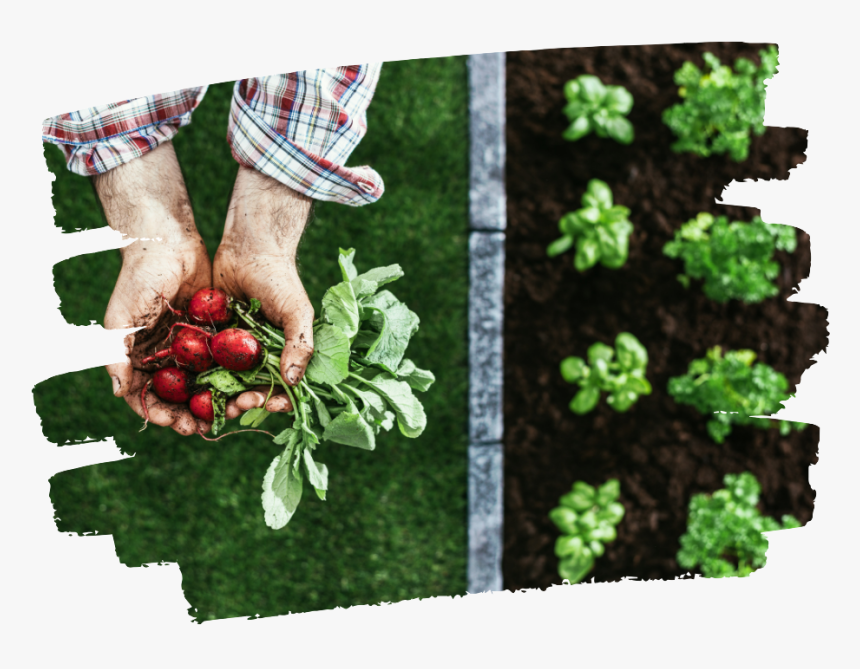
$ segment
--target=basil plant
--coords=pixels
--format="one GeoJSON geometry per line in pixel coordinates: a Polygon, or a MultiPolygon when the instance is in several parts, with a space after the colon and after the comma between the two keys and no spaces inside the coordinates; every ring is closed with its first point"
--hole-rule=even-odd
{"type": "Polygon", "coordinates": [[[559,222],[559,229],[563,236],[549,245],[547,252],[549,257],[554,257],[569,250],[576,244],[576,253],[574,259],[574,267],[581,272],[594,266],[599,262],[610,269],[617,269],[624,265],[628,257],[629,237],[634,228],[628,217],[631,211],[626,207],[614,204],[611,190],[605,182],[593,178],[588,184],[586,191],[582,198],[582,208],[574,212],[566,214],[559,222]]]}
{"type": "Polygon", "coordinates": [[[640,395],[649,395],[653,389],[645,376],[648,359],[647,351],[635,336],[629,333],[620,333],[615,339],[615,349],[600,342],[591,345],[587,352],[587,362],[579,357],[572,356],[563,360],[560,366],[562,376],[567,382],[578,384],[580,389],[570,403],[569,408],[575,413],[581,415],[589,412],[596,407],[602,391],[608,391],[607,403],[617,412],[625,412],[635,403],[640,395]]]}

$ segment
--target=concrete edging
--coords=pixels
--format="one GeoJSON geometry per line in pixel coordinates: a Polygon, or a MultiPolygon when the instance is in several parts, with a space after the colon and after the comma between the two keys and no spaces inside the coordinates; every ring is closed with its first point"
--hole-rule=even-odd
{"type": "Polygon", "coordinates": [[[502,410],[503,388],[502,348],[506,210],[504,183],[505,141],[505,53],[471,55],[468,60],[470,129],[469,350],[468,576],[467,593],[502,590],[503,466],[503,415],[502,410]]]}

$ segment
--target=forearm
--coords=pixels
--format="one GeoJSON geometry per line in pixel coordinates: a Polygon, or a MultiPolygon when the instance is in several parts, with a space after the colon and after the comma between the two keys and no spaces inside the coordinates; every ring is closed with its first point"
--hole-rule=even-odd
{"type": "Polygon", "coordinates": [[[148,251],[174,252],[190,245],[202,244],[202,240],[196,228],[188,195],[172,143],[167,142],[134,160],[93,177],[95,189],[103,208],[108,224],[111,228],[131,237],[140,238],[147,241],[129,245],[122,250],[123,256],[143,254],[148,251]]]}
{"type": "Polygon", "coordinates": [[[225,222],[222,245],[228,250],[244,255],[272,256],[275,262],[285,262],[294,268],[297,248],[311,213],[313,201],[308,197],[251,168],[239,167],[230,207],[225,222]]]}

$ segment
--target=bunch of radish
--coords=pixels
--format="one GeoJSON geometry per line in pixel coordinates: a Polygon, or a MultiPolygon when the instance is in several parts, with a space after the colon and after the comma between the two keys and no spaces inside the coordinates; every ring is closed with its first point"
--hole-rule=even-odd
{"type": "Polygon", "coordinates": [[[172,326],[168,337],[173,336],[171,345],[142,360],[143,366],[171,358],[175,364],[156,370],[150,383],[145,384],[141,392],[141,398],[147,423],[146,394],[150,385],[157,396],[164,401],[177,404],[188,403],[194,416],[210,423],[215,420],[212,391],[198,386],[195,379],[197,374],[207,371],[215,364],[230,371],[245,372],[254,368],[260,363],[264,350],[257,338],[247,330],[232,326],[217,332],[218,326],[224,326],[231,321],[230,299],[224,291],[213,288],[204,288],[194,294],[185,312],[170,308],[176,315],[187,315],[189,319],[201,325],[179,322],[172,326]],[[209,326],[212,331],[200,326],[209,326]]]}
{"type": "Polygon", "coordinates": [[[264,408],[277,386],[289,399],[288,425],[270,436],[281,451],[273,460],[263,480],[262,504],[266,523],[275,530],[287,525],[301,499],[304,480],[309,483],[319,498],[324,500],[328,486],[328,468],[316,459],[316,449],[326,441],[373,452],[377,435],[397,427],[404,436],[416,439],[425,429],[427,420],[422,404],[413,392],[425,392],[435,380],[433,373],[418,367],[406,354],[409,341],[418,330],[419,318],[386,287],[404,275],[399,265],[380,266],[359,274],[354,264],[354,249],[340,250],[338,261],[343,279],[324,293],[318,318],[313,323],[314,351],[303,378],[292,387],[280,375],[281,356],[286,345],[284,333],[264,320],[259,299],[251,299],[248,303],[228,297],[222,290],[208,288],[195,293],[185,311],[170,310],[184,319],[170,327],[171,345],[142,360],[143,366],[165,364],[140,391],[147,423],[146,395],[150,388],[166,403],[188,404],[193,415],[212,424],[212,435],[216,437],[226,423],[226,400],[257,386],[270,387],[264,406],[243,412],[239,425],[253,431],[272,414],[264,408]]]}

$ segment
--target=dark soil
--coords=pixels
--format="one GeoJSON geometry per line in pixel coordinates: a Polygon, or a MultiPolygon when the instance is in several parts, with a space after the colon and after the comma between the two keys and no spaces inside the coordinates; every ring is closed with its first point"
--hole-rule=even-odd
{"type": "Polygon", "coordinates": [[[507,57],[507,170],[508,220],[505,301],[505,511],[503,573],[507,589],[542,588],[561,582],[553,549],[558,532],[546,515],[577,479],[596,485],[618,477],[626,514],[613,541],[586,580],[608,581],[631,575],[644,579],[671,579],[686,573],[675,563],[679,537],[685,531],[689,499],[694,493],[718,490],[725,474],[750,470],[762,485],[761,512],[777,517],[790,512],[804,524],[812,517],[814,493],[808,484],[808,467],[817,460],[818,427],[781,437],[777,431],[736,426],[724,445],[715,444],[706,433],[707,418],[690,407],[677,405],[665,390],[670,377],[685,373],[689,362],[713,346],[755,349],[759,359],[787,376],[793,392],[812,356],[827,345],[827,312],[819,306],[785,301],[810,270],[809,236],[799,230],[797,252],[780,255],[779,296],[755,305],[713,303],[702,294],[698,281],[687,291],[675,280],[682,267],[661,252],[678,227],[702,210],[748,221],[758,210],[718,205],[713,201],[733,179],[783,179],[805,158],[806,130],[772,128],[753,140],[748,160],[739,164],[722,155],[705,159],[670,151],[674,137],[661,120],[662,111],[678,101],[672,75],[688,58],[702,66],[701,53],[708,50],[730,65],[738,55],[757,60],[762,45],[718,44],[613,47],[509,53],[507,57]],[[579,418],[567,406],[577,389],[560,378],[559,362],[568,355],[582,356],[595,340],[611,345],[622,330],[635,334],[649,351],[648,376],[655,390],[623,415],[612,411],[603,399],[596,410],[579,418]],[[545,247],[559,236],[557,222],[562,215],[577,208],[590,178],[600,178],[610,185],[617,203],[630,207],[634,230],[627,264],[617,271],[598,266],[580,275],[573,267],[573,251],[550,260],[545,247]],[[590,136],[572,144],[560,138],[568,123],[563,114],[563,83],[583,73],[596,74],[607,84],[624,85],[636,100],[630,118],[637,134],[630,147],[590,136]]]}

